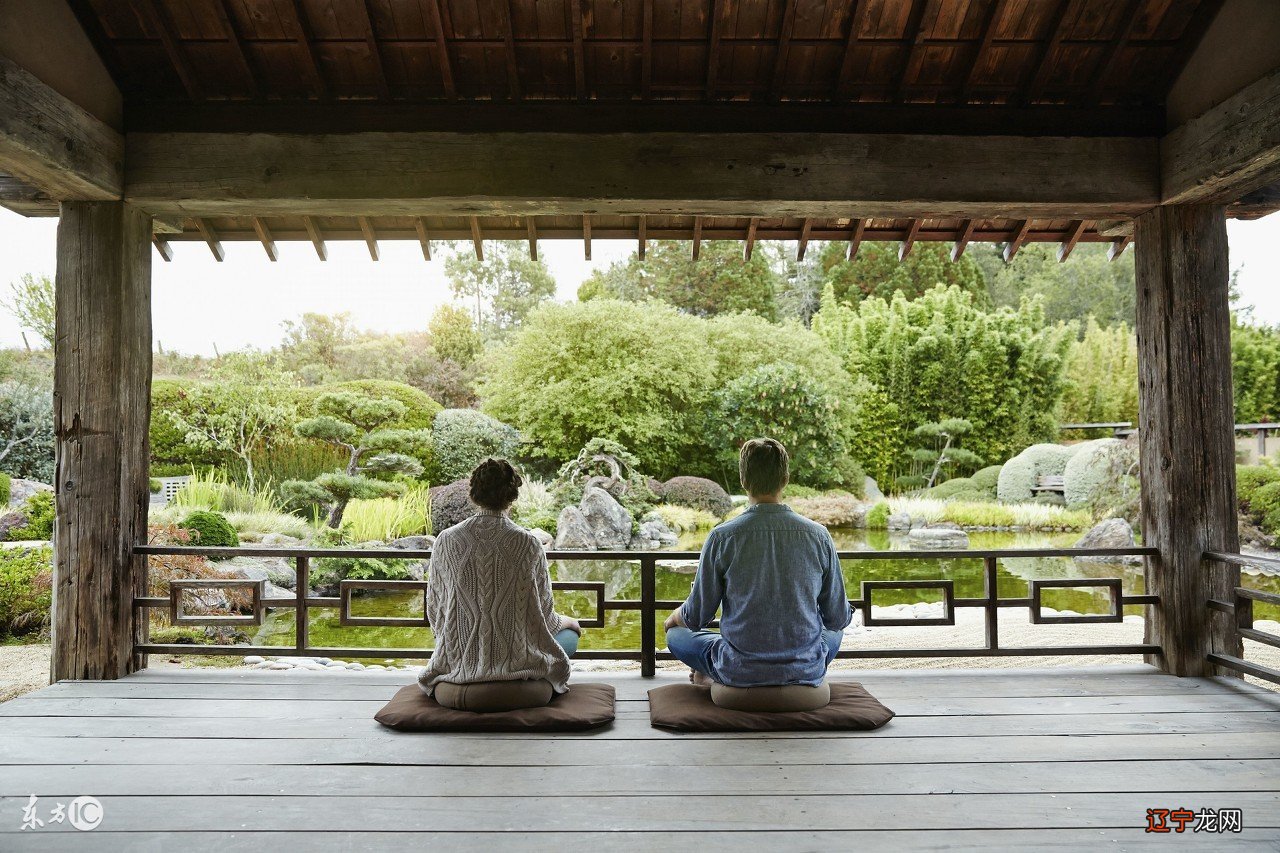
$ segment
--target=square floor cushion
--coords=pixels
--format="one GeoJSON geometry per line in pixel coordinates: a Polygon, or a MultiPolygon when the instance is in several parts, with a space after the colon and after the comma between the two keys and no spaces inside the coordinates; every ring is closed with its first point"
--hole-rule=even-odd
{"type": "Polygon", "coordinates": [[[830,682],[831,701],[826,705],[813,711],[772,712],[735,710],[718,706],[712,702],[710,688],[688,684],[667,685],[648,691],[652,726],[687,732],[734,732],[832,730],[867,730],[879,728],[892,719],[895,713],[879,702],[857,682],[830,682]]]}
{"type": "Polygon", "coordinates": [[[556,732],[579,731],[606,725],[614,719],[615,690],[611,685],[588,683],[570,684],[569,692],[557,695],[546,706],[508,711],[483,713],[445,708],[423,692],[417,683],[403,687],[375,716],[375,720],[387,727],[401,731],[432,732],[556,732]]]}

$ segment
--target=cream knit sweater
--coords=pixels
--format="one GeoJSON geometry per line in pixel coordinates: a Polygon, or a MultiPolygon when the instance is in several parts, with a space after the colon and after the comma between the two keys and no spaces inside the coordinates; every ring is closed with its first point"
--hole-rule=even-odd
{"type": "Polygon", "coordinates": [[[534,536],[497,511],[481,510],[478,515],[442,532],[434,544],[426,595],[426,612],[435,637],[436,647],[418,682],[428,694],[440,680],[461,684],[489,681],[547,679],[558,693],[566,692],[570,669],[568,658],[553,637],[563,627],[561,618],[554,610],[547,560],[542,546],[534,536]]]}

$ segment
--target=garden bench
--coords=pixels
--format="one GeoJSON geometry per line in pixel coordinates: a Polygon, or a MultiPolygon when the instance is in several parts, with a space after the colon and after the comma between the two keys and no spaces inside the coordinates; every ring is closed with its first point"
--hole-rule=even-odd
{"type": "Polygon", "coordinates": [[[1055,493],[1061,495],[1065,494],[1064,476],[1055,476],[1043,475],[1038,477],[1035,485],[1032,490],[1034,494],[1055,493]]]}

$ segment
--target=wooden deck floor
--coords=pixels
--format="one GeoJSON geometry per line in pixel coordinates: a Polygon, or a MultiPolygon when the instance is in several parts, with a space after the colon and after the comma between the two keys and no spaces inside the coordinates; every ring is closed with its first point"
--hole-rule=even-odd
{"type": "Polygon", "coordinates": [[[895,849],[1167,848],[1280,850],[1280,694],[1225,680],[1176,679],[1139,665],[1086,670],[865,672],[855,676],[899,714],[892,724],[875,733],[683,736],[650,728],[644,691],[655,683],[632,676],[575,676],[618,686],[618,720],[607,730],[583,735],[404,735],[381,729],[371,718],[405,675],[195,670],[147,671],[117,682],[64,682],[0,706],[0,849],[237,851],[599,849],[895,849]],[[1167,836],[1144,834],[1147,808],[1241,809],[1243,834],[1167,836]],[[38,796],[37,816],[47,821],[54,804],[90,794],[103,803],[104,818],[96,830],[77,833],[65,823],[21,831],[22,813],[32,793],[38,796]]]}

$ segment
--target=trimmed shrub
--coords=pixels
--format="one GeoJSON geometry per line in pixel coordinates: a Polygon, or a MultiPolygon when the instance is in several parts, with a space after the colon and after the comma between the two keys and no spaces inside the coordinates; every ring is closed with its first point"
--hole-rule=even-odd
{"type": "Polygon", "coordinates": [[[975,489],[981,491],[989,491],[993,499],[996,495],[999,476],[1003,466],[1001,465],[992,465],[981,469],[973,474],[971,478],[975,489]]]}
{"type": "Polygon", "coordinates": [[[12,541],[46,541],[52,539],[55,516],[55,497],[53,492],[40,491],[31,495],[23,504],[20,511],[27,520],[25,525],[11,529],[8,533],[8,539],[12,541]]]}
{"type": "Polygon", "coordinates": [[[183,529],[191,532],[196,545],[203,547],[238,547],[240,543],[237,533],[224,515],[216,512],[199,510],[190,513],[180,525],[183,529]]]}
{"type": "Polygon", "coordinates": [[[891,513],[890,507],[887,502],[881,501],[874,506],[867,512],[866,519],[866,525],[869,530],[883,530],[887,529],[889,517],[891,513]]]}
{"type": "Polygon", "coordinates": [[[443,410],[443,406],[422,390],[400,382],[372,379],[364,379],[336,383],[317,390],[321,393],[336,392],[349,392],[375,398],[392,399],[402,403],[406,409],[405,414],[397,420],[386,424],[384,428],[391,429],[431,429],[435,418],[443,410]]]}
{"type": "Polygon", "coordinates": [[[438,535],[445,530],[475,515],[477,511],[476,506],[471,502],[469,494],[469,479],[461,479],[446,485],[430,488],[431,514],[434,535],[438,535]]]}
{"type": "Polygon", "coordinates": [[[10,475],[0,472],[0,509],[6,508],[10,498],[12,485],[10,475]]]}
{"type": "Polygon", "coordinates": [[[52,550],[46,547],[27,549],[12,549],[0,550],[0,636],[11,636],[43,630],[48,626],[52,595],[52,550]]]}
{"type": "Polygon", "coordinates": [[[1280,482],[1280,468],[1264,465],[1236,466],[1237,486],[1237,497],[1240,510],[1260,518],[1261,514],[1254,509],[1252,505],[1258,490],[1269,483],[1280,482]]]}
{"type": "Polygon", "coordinates": [[[681,476],[666,481],[663,486],[663,498],[668,503],[700,509],[712,513],[718,518],[723,518],[734,506],[729,494],[718,484],[705,478],[681,476]]]}
{"type": "Polygon", "coordinates": [[[997,496],[1000,501],[1010,503],[1029,501],[1033,496],[1033,490],[1040,476],[1062,476],[1068,461],[1080,445],[1070,447],[1054,444],[1038,444],[1028,447],[1002,466],[997,482],[997,496]]]}
{"type": "Polygon", "coordinates": [[[795,512],[826,527],[857,527],[861,525],[865,517],[864,505],[857,497],[848,493],[832,492],[820,496],[793,499],[787,503],[795,512]]]}
{"type": "Polygon", "coordinates": [[[1127,445],[1122,439],[1108,438],[1084,442],[1076,446],[1077,451],[1068,462],[1064,471],[1064,496],[1067,506],[1073,508],[1087,507],[1097,502],[1099,494],[1113,477],[1113,472],[1120,454],[1125,453],[1127,445]]]}
{"type": "Polygon", "coordinates": [[[654,508],[657,515],[673,530],[678,534],[713,528],[719,522],[719,518],[706,511],[672,504],[665,504],[654,508]]]}
{"type": "Polygon", "coordinates": [[[950,498],[961,492],[971,492],[975,490],[973,479],[966,477],[958,477],[944,482],[924,492],[924,496],[932,498],[945,499],[950,498]]]}
{"type": "Polygon", "coordinates": [[[1250,504],[1250,514],[1257,519],[1264,532],[1273,533],[1280,531],[1280,481],[1271,481],[1254,490],[1250,504]]]}
{"type": "Polygon", "coordinates": [[[435,467],[433,479],[438,482],[450,483],[468,476],[478,463],[489,457],[510,459],[517,454],[522,438],[516,429],[481,412],[469,409],[446,409],[439,412],[434,419],[435,467]]]}

